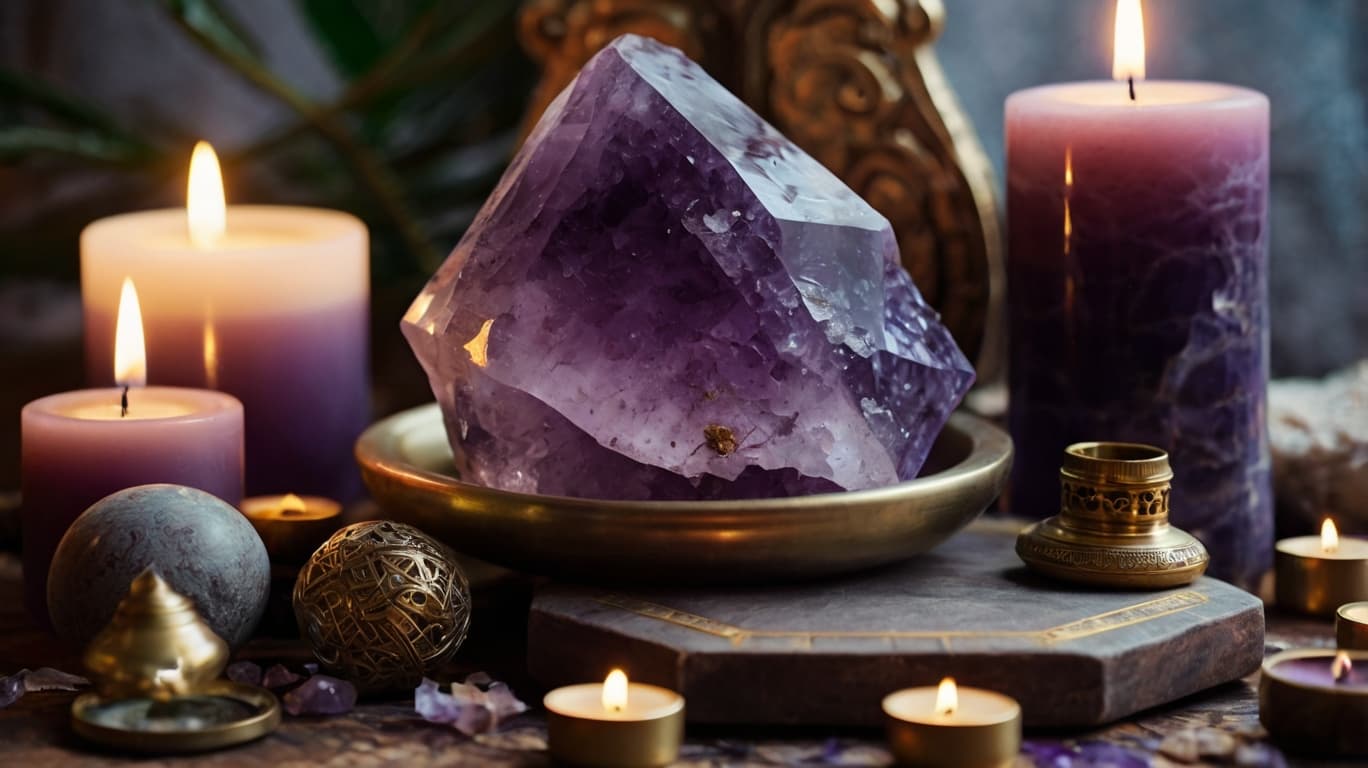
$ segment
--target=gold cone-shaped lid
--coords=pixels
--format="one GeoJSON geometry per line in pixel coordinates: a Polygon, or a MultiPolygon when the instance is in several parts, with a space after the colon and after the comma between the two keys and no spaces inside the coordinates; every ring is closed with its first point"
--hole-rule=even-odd
{"type": "Polygon", "coordinates": [[[120,603],[110,624],[95,637],[87,649],[84,659],[101,696],[107,699],[142,697],[164,700],[202,690],[220,675],[228,659],[228,646],[201,619],[190,600],[176,591],[150,567],[133,580],[128,594],[120,603]]]}

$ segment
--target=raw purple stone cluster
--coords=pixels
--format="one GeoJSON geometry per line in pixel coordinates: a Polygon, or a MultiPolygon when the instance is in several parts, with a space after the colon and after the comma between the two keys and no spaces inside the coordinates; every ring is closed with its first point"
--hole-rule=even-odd
{"type": "Polygon", "coordinates": [[[430,378],[464,477],[489,486],[518,491],[600,498],[664,499],[768,497],[883,486],[916,476],[943,424],[974,380],[972,368],[903,269],[889,223],[843,183],[769,125],[677,50],[627,34],[596,55],[549,107],[469,230],[405,315],[403,330],[430,378]]]}
{"type": "Polygon", "coordinates": [[[469,737],[496,730],[501,722],[527,711],[527,706],[517,698],[506,684],[494,680],[484,673],[478,672],[467,677],[463,683],[451,683],[451,694],[444,693],[437,682],[424,677],[415,691],[415,711],[427,721],[450,725],[469,737]]]}

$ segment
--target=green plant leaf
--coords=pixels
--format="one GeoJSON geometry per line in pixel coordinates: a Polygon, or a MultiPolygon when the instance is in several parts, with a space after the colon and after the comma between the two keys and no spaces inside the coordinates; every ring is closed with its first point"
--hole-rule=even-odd
{"type": "Polygon", "coordinates": [[[348,79],[352,79],[370,70],[381,58],[387,49],[380,36],[354,0],[299,0],[300,9],[340,73],[348,79]]]}
{"type": "Polygon", "coordinates": [[[239,24],[214,0],[156,0],[169,12],[178,17],[181,22],[209,40],[225,51],[246,60],[257,61],[260,55],[259,47],[239,24]]]}
{"type": "Polygon", "coordinates": [[[131,141],[135,139],[119,127],[115,119],[95,106],[61,90],[39,78],[16,71],[0,69],[0,99],[13,106],[26,105],[36,106],[55,118],[76,126],[96,130],[131,141]]]}
{"type": "Polygon", "coordinates": [[[20,125],[16,126],[0,127],[0,163],[14,163],[39,153],[63,155],[83,160],[112,165],[133,166],[145,164],[157,158],[154,151],[95,131],[70,131],[51,128],[20,125]]]}

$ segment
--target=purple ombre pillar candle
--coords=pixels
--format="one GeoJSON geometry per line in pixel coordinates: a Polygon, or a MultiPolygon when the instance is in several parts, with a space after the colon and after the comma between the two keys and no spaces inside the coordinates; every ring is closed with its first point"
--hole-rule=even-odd
{"type": "Polygon", "coordinates": [[[1273,539],[1266,413],[1268,366],[1267,263],[1268,101],[1261,93],[1222,84],[1134,81],[1134,99],[1124,76],[1120,82],[1090,82],[1033,88],[1013,94],[1006,102],[1006,126],[1009,248],[1010,426],[1017,453],[1008,499],[1013,514],[1042,518],[1059,508],[1058,470],[1063,448],[1076,441],[1111,440],[1152,443],[1169,451],[1175,474],[1171,496],[1172,520],[1200,538],[1212,554],[1211,574],[1248,587],[1271,565],[1273,539]]]}
{"type": "MultiPolygon", "coordinates": [[[[191,217],[202,229],[190,230],[185,209],[149,211],[104,218],[87,226],[80,240],[87,371],[92,386],[109,385],[115,311],[122,279],[132,277],[141,296],[150,383],[216,389],[236,396],[245,408],[246,488],[249,495],[296,493],[349,501],[361,494],[361,480],[353,458],[353,443],[370,421],[369,352],[369,262],[367,229],[357,218],[337,211],[285,206],[228,206],[225,213],[218,185],[220,217],[204,231],[203,216],[191,217]]],[[[195,180],[191,180],[191,208],[195,207],[195,180]]]]}

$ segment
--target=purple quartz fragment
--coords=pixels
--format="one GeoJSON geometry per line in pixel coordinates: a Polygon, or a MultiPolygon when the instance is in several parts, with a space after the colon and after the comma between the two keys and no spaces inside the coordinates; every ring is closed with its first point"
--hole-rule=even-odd
{"type": "Polygon", "coordinates": [[[90,681],[82,676],[64,672],[50,667],[42,667],[38,669],[26,671],[23,677],[23,684],[25,692],[51,691],[74,691],[86,686],[90,685],[90,681]]]}
{"type": "Polygon", "coordinates": [[[300,675],[293,673],[281,664],[275,664],[267,670],[261,678],[260,684],[269,689],[276,690],[290,685],[302,679],[300,675]]]}
{"type": "Polygon", "coordinates": [[[9,676],[0,677],[0,709],[10,706],[27,693],[46,691],[74,691],[91,683],[86,678],[48,667],[43,667],[35,670],[23,669],[9,676]]]}
{"type": "Polygon", "coordinates": [[[23,696],[25,692],[24,683],[25,670],[18,673],[0,678],[0,709],[6,708],[23,696]]]}
{"type": "Polygon", "coordinates": [[[349,682],[325,675],[319,674],[311,677],[302,684],[284,695],[283,700],[286,711],[293,715],[332,715],[345,714],[353,709],[357,700],[357,689],[349,682]]]}
{"type": "Polygon", "coordinates": [[[415,711],[427,721],[450,725],[468,736],[492,731],[504,720],[527,710],[526,705],[515,697],[505,684],[491,680],[485,673],[474,673],[463,683],[452,683],[450,695],[442,692],[438,683],[425,677],[415,690],[415,711]],[[481,681],[479,686],[471,681],[481,681]]]}
{"type": "Polygon", "coordinates": [[[948,415],[973,381],[973,370],[900,264],[889,223],[814,159],[795,146],[677,50],[627,34],[595,56],[547,110],[469,230],[405,315],[403,329],[429,377],[464,477],[507,490],[605,498],[731,498],[777,496],[882,486],[915,476],[948,415]]]}
{"type": "Polygon", "coordinates": [[[249,661],[240,661],[229,664],[225,670],[225,677],[233,682],[250,685],[261,685],[263,678],[262,668],[256,663],[249,661]]]}

